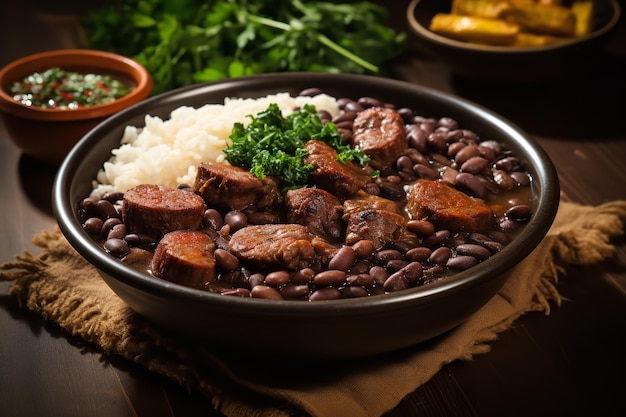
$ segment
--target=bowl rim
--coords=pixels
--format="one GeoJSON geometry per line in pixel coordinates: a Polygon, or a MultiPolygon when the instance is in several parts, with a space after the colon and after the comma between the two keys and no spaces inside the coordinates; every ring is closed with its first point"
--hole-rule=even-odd
{"type": "MultiPolygon", "coordinates": [[[[150,94],[153,83],[151,75],[145,67],[134,59],[115,53],[97,50],[83,49],[60,49],[28,55],[15,60],[0,69],[0,110],[19,117],[50,121],[63,121],[82,120],[107,116],[145,98],[150,94]],[[63,62],[68,59],[75,59],[79,57],[85,60],[81,67],[90,68],[97,72],[97,68],[126,74],[135,85],[129,93],[110,103],[99,104],[74,110],[60,109],[46,109],[35,106],[27,106],[13,99],[5,90],[8,76],[20,74],[19,76],[11,77],[11,81],[25,77],[35,71],[45,70],[53,66],[63,67],[63,62]],[[23,73],[19,72],[22,67],[37,68],[23,73]],[[35,63],[40,61],[47,63],[39,66],[35,63]],[[58,62],[58,64],[50,64],[46,62],[58,62]]],[[[70,63],[69,68],[78,66],[70,63]]]]}
{"type": "Polygon", "coordinates": [[[621,15],[621,8],[617,0],[606,0],[607,4],[611,6],[613,12],[610,20],[603,26],[586,35],[550,45],[518,47],[476,44],[462,41],[440,35],[431,31],[426,27],[422,26],[415,17],[415,13],[417,6],[422,0],[411,0],[407,10],[406,15],[410,28],[422,38],[437,44],[444,45],[449,48],[452,48],[483,53],[516,55],[535,54],[545,54],[562,49],[566,47],[589,41],[603,36],[609,32],[615,27],[619,20],[621,15]]]}
{"type": "Polygon", "coordinates": [[[357,315],[366,307],[369,311],[383,311],[390,305],[412,304],[416,299],[427,299],[431,301],[471,286],[480,285],[493,277],[479,276],[484,269],[491,268],[494,276],[502,275],[527,256],[531,252],[522,250],[522,244],[534,249],[541,241],[550,228],[558,207],[559,195],[559,184],[556,170],[547,154],[532,137],[510,121],[480,105],[458,96],[432,88],[393,79],[367,75],[299,72],[253,75],[184,87],[154,96],[105,120],[95,129],[91,131],[72,149],[59,168],[53,186],[53,212],[61,231],[75,250],[101,272],[126,285],[156,294],[182,298],[190,302],[202,303],[209,301],[218,307],[235,311],[242,306],[249,306],[256,311],[272,314],[310,315],[312,311],[325,317],[338,314],[357,315]],[[484,261],[478,265],[433,283],[375,297],[307,302],[292,300],[269,300],[249,298],[229,297],[184,286],[163,280],[159,280],[131,268],[106,253],[83,229],[77,218],[77,201],[70,201],[70,186],[75,178],[75,171],[89,161],[84,157],[93,144],[99,140],[98,133],[117,126],[132,111],[148,114],[152,103],[168,103],[187,96],[237,90],[252,85],[260,86],[274,82],[283,82],[288,89],[290,81],[305,76],[314,86],[317,79],[334,78],[338,84],[357,82],[375,82],[385,87],[407,89],[420,95],[441,100],[462,107],[507,131],[520,146],[527,150],[538,168],[536,181],[541,181],[545,191],[537,200],[537,213],[516,238],[511,241],[499,254],[484,261]]]}

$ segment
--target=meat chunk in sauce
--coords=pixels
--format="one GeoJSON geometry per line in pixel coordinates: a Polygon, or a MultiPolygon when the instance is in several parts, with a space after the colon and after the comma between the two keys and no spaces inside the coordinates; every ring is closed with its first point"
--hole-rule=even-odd
{"type": "Polygon", "coordinates": [[[206,290],[207,285],[217,279],[216,264],[214,254],[216,244],[209,236],[200,231],[178,230],[166,234],[161,240],[156,248],[152,262],[152,273],[157,277],[183,285],[206,290]]]}
{"type": "Polygon", "coordinates": [[[370,164],[373,168],[381,170],[392,166],[398,157],[407,147],[407,142],[403,118],[399,113],[392,109],[381,107],[373,107],[360,112],[355,119],[353,125],[353,144],[358,147],[371,158],[370,164]]]}
{"type": "Polygon", "coordinates": [[[373,181],[369,171],[360,167],[351,161],[344,163],[340,162],[337,158],[337,153],[332,147],[321,141],[315,140],[311,140],[303,146],[309,153],[304,159],[304,164],[312,164],[314,168],[312,175],[313,182],[320,188],[325,189],[339,198],[347,197],[355,193],[366,184],[373,181]]]}
{"type": "Polygon", "coordinates": [[[266,177],[262,180],[254,176],[247,170],[243,168],[220,163],[200,163],[192,189],[201,196],[209,207],[241,211],[246,212],[267,209],[278,206],[282,201],[282,195],[275,180],[270,177],[266,177]]]}
{"type": "Polygon", "coordinates": [[[124,195],[122,202],[122,212],[123,220],[131,233],[138,233],[159,236],[174,230],[185,229],[198,230],[201,226],[204,212],[206,208],[204,201],[201,197],[191,192],[159,185],[145,184],[140,184],[128,190],[124,195]]]}
{"type": "Polygon", "coordinates": [[[412,219],[427,219],[439,228],[454,231],[484,231],[494,226],[494,217],[491,208],[481,199],[471,197],[440,181],[425,180],[415,183],[408,195],[407,210],[412,219]]]}
{"type": "Polygon", "coordinates": [[[404,218],[399,214],[383,210],[375,210],[370,209],[361,211],[354,211],[348,215],[347,221],[348,221],[345,243],[351,245],[361,240],[369,240],[373,242],[376,249],[380,249],[387,244],[395,241],[401,237],[404,231],[404,218]]]}
{"type": "Polygon", "coordinates": [[[243,261],[253,265],[258,268],[284,268],[290,270],[296,270],[311,266],[316,261],[316,252],[310,235],[306,226],[295,224],[267,224],[249,226],[235,232],[229,242],[229,251],[243,261]]]}
{"type": "Polygon", "coordinates": [[[342,217],[343,211],[341,203],[336,197],[323,189],[315,188],[303,188],[286,191],[285,199],[285,204],[287,211],[287,219],[289,223],[294,223],[307,226],[310,232],[327,240],[334,242],[339,241],[343,236],[343,226],[342,217]]]}
{"type": "Polygon", "coordinates": [[[400,214],[400,210],[396,202],[383,197],[369,194],[363,191],[359,191],[357,194],[350,198],[345,200],[343,204],[344,218],[346,218],[351,213],[370,209],[379,211],[382,210],[394,213],[400,214]]]}

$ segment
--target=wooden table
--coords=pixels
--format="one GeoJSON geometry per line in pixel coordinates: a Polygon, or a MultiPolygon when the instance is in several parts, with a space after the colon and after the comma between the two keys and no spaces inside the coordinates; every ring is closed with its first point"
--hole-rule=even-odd
{"type": "MultiPolygon", "coordinates": [[[[456,362],[444,367],[435,377],[400,403],[387,417],[414,416],[618,416],[626,415],[626,296],[626,238],[618,238],[615,260],[587,268],[570,268],[558,288],[565,299],[561,307],[554,306],[550,315],[527,314],[492,344],[492,351],[469,362],[456,362]]],[[[414,47],[394,68],[393,77],[455,93],[494,110],[529,132],[544,146],[557,167],[563,190],[573,201],[595,205],[626,197],[626,26],[622,20],[616,34],[589,71],[574,71],[576,75],[554,83],[505,86],[453,77],[446,67],[414,47]]],[[[113,361],[17,306],[15,300],[7,295],[9,285],[3,282],[0,289],[0,415],[7,417],[26,416],[132,416],[218,416],[207,399],[189,394],[174,384],[129,363],[113,361]]],[[[0,262],[10,261],[24,249],[37,250],[30,240],[39,231],[52,228],[55,222],[51,214],[50,191],[56,170],[44,167],[19,153],[0,124],[0,262]]],[[[0,67],[21,56],[50,49],[71,47],[80,43],[80,32],[76,31],[75,19],[88,9],[89,2],[67,1],[61,4],[32,0],[16,4],[4,2],[0,5],[0,67]]],[[[407,1],[394,1],[389,7],[393,21],[402,29],[407,1]]]]}

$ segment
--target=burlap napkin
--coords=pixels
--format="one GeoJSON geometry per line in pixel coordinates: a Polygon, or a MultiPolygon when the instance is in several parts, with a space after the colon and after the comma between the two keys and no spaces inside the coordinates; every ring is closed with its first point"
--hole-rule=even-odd
{"type": "Polygon", "coordinates": [[[215,408],[227,416],[291,416],[295,415],[368,417],[380,415],[397,405],[403,397],[427,381],[444,365],[456,360],[470,360],[474,354],[489,352],[489,344],[521,315],[535,310],[549,314],[551,305],[561,303],[556,284],[567,265],[590,265],[610,258],[616,249],[609,239],[623,233],[623,221],[626,217],[626,201],[616,201],[597,206],[584,206],[562,201],[553,228],[535,251],[520,264],[497,296],[459,327],[437,339],[403,351],[368,359],[324,364],[305,368],[274,361],[250,364],[243,358],[212,352],[191,342],[175,339],[129,309],[102,281],[96,271],[73,250],[58,230],[41,232],[33,241],[43,249],[38,257],[26,251],[14,261],[0,265],[0,280],[15,282],[9,291],[27,308],[56,323],[67,332],[99,347],[105,355],[121,356],[180,383],[191,391],[203,393],[212,400],[215,408]]]}

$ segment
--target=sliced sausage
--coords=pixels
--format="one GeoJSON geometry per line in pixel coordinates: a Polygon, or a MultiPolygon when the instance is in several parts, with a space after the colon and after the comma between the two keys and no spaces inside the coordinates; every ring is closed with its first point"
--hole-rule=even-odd
{"type": "Polygon", "coordinates": [[[297,270],[309,267],[313,264],[316,258],[316,254],[312,239],[306,226],[295,224],[266,224],[264,225],[252,225],[239,230],[233,234],[229,242],[229,251],[243,261],[260,268],[270,268],[280,267],[292,270],[297,270]]]}
{"type": "Polygon", "coordinates": [[[279,205],[282,201],[282,195],[275,179],[268,177],[259,179],[243,168],[221,163],[201,163],[198,168],[195,180],[192,189],[203,197],[208,207],[247,212],[272,208],[279,205]]]}
{"type": "Polygon", "coordinates": [[[353,124],[353,142],[354,146],[358,147],[371,158],[370,165],[376,169],[383,169],[392,166],[397,158],[400,156],[407,147],[407,142],[403,118],[398,112],[392,109],[384,107],[372,107],[358,113],[353,124]]]}
{"type": "Polygon", "coordinates": [[[207,285],[217,279],[216,263],[214,253],[216,245],[209,236],[199,231],[185,230],[178,230],[166,234],[161,240],[156,248],[152,262],[152,273],[157,277],[183,285],[206,290],[207,285]]]}
{"type": "Polygon", "coordinates": [[[407,210],[413,219],[424,219],[430,221],[440,229],[446,229],[454,232],[461,231],[484,231],[494,227],[494,216],[490,207],[481,199],[472,197],[440,181],[423,180],[414,184],[408,195],[407,210]]]}
{"type": "Polygon", "coordinates": [[[204,201],[201,197],[191,192],[159,185],[142,184],[129,189],[124,195],[122,202],[122,217],[130,233],[144,234],[161,236],[171,231],[183,229],[197,230],[201,227],[204,212],[206,208],[204,201]]]}

